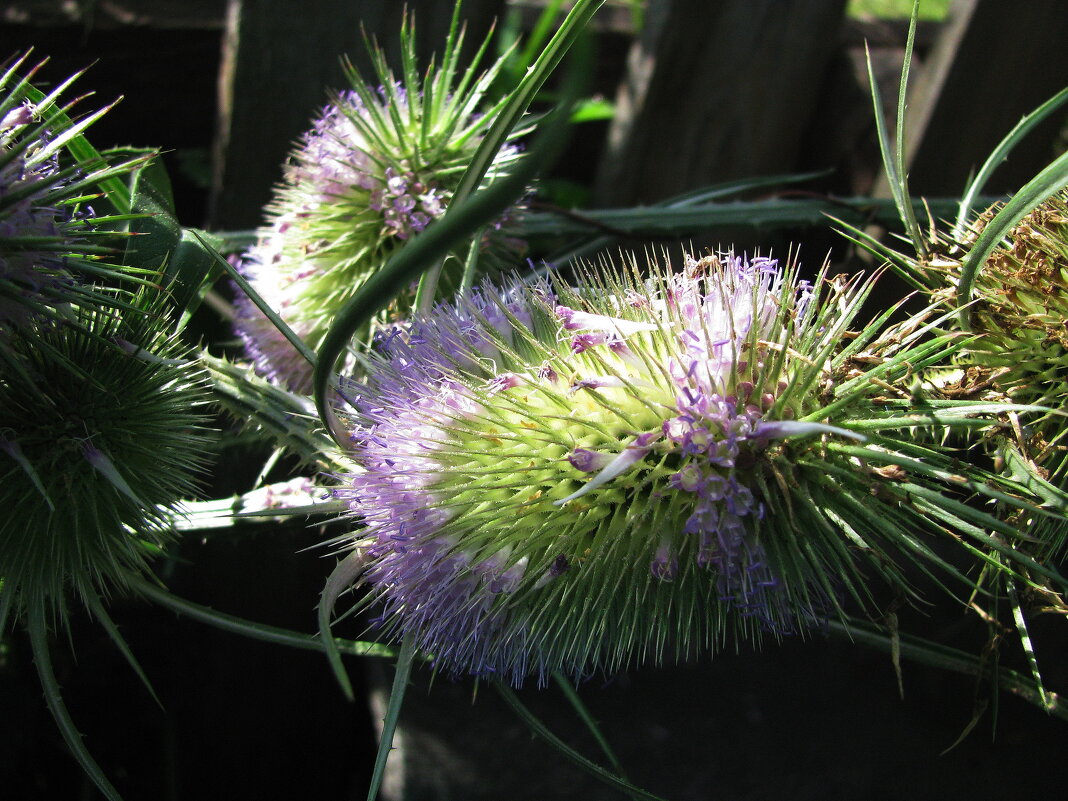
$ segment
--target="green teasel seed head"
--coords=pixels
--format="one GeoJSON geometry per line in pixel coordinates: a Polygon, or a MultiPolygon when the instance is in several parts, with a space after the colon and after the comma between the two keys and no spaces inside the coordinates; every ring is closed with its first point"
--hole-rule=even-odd
{"type": "MultiPolygon", "coordinates": [[[[977,357],[994,367],[1007,369],[996,381],[1014,399],[1023,403],[1040,403],[1062,408],[1068,398],[1068,246],[1068,194],[1067,190],[1048,199],[1023,218],[1010,232],[1005,243],[991,254],[977,275],[975,293],[979,301],[972,315],[975,328],[983,337],[974,348],[977,357]]],[[[971,229],[976,237],[996,212],[996,207],[981,215],[971,229]]]]}
{"type": "MultiPolygon", "coordinates": [[[[432,64],[424,76],[417,73],[412,24],[406,22],[400,36],[406,70],[401,78],[393,75],[380,48],[369,44],[375,74],[369,79],[348,67],[349,88],[334,95],[289,156],[255,245],[244,254],[238,266],[258,294],[310,348],[318,350],[341,307],[405,242],[443,215],[503,101],[486,106],[486,94],[501,69],[503,58],[478,75],[475,64],[464,70],[458,69],[463,33],[451,37],[439,65],[432,64]]],[[[310,389],[311,367],[249,299],[239,294],[236,329],[257,369],[265,376],[298,392],[310,389]]],[[[524,245],[510,234],[508,214],[486,230],[479,245],[484,265],[514,263],[524,245]]],[[[449,256],[439,286],[446,295],[457,288],[468,250],[449,256]]],[[[520,149],[510,141],[499,150],[485,178],[491,181],[508,172],[520,149]]],[[[396,316],[404,313],[415,293],[406,293],[388,312],[396,316]]],[[[511,138],[525,133],[520,127],[511,138]]]]}
{"type": "Polygon", "coordinates": [[[78,309],[72,324],[48,325],[15,332],[5,346],[11,358],[0,381],[0,496],[5,513],[0,523],[0,574],[4,609],[46,608],[64,620],[68,594],[93,604],[102,596],[127,590],[129,579],[145,575],[150,561],[172,537],[169,520],[178,502],[196,495],[198,474],[204,466],[211,439],[206,427],[208,392],[205,374],[170,328],[159,293],[144,292],[135,298],[136,310],[78,309]]]}
{"type": "MultiPolygon", "coordinates": [[[[328,611],[350,583],[368,587],[362,606],[376,611],[373,623],[387,638],[412,642],[448,673],[498,676],[518,683],[559,670],[576,677],[715,651],[730,639],[759,641],[807,630],[852,605],[871,611],[876,583],[915,598],[906,575],[915,564],[972,587],[930,547],[933,540],[954,542],[946,497],[981,489],[988,475],[959,475],[956,456],[915,443],[914,429],[939,425],[942,407],[914,416],[924,404],[909,393],[914,371],[939,362],[956,347],[951,337],[932,337],[923,316],[889,327],[886,315],[861,332],[851,328],[873,281],[799,278],[795,265],[728,255],[688,259],[679,274],[636,263],[589,270],[574,287],[558,279],[535,285],[489,286],[383,334],[360,368],[367,380],[342,389],[353,405],[353,458],[361,465],[334,494],[349,503],[357,529],[336,543],[350,552],[330,580],[322,602],[328,611]]],[[[966,521],[953,534],[966,539],[966,521]]]]}

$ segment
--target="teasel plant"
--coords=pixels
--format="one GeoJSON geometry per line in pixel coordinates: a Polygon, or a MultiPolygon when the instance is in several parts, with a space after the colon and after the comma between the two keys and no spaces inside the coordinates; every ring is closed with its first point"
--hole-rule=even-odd
{"type": "MultiPolygon", "coordinates": [[[[843,234],[884,261],[942,315],[938,332],[961,337],[962,344],[945,363],[931,366],[919,376],[945,397],[1014,405],[1032,412],[1008,411],[988,427],[974,429],[967,440],[973,452],[985,453],[995,474],[1027,488],[1041,508],[1063,509],[1068,496],[1068,451],[1064,437],[1068,399],[1068,353],[1064,327],[1068,314],[1068,152],[1060,155],[1009,198],[977,210],[990,176],[1029,132],[1068,104],[1067,88],[1024,117],[993,150],[963,190],[954,220],[920,219],[921,204],[911,196],[907,180],[904,142],[906,91],[915,31],[915,11],[903,63],[893,135],[880,103],[873,73],[869,70],[883,164],[905,234],[895,244],[886,244],[868,231],[842,223],[843,234]]],[[[1063,514],[1050,515],[998,502],[994,514],[1019,532],[1012,549],[1034,561],[1043,570],[1002,571],[1004,557],[988,551],[991,562],[981,577],[987,592],[976,594],[969,604],[991,628],[989,651],[994,652],[1005,631],[1015,630],[1028,665],[1035,700],[1050,712],[1063,707],[1063,701],[1045,687],[1028,621],[1035,613],[1068,616],[1062,571],[1068,525],[1063,514]]]]}
{"type": "MultiPolygon", "coordinates": [[[[575,277],[488,283],[383,331],[350,378],[333,374],[354,331],[448,246],[449,237],[468,237],[521,191],[513,175],[476,194],[399,252],[344,308],[316,356],[316,409],[338,444],[358,465],[333,491],[349,508],[352,531],[332,540],[342,558],[324,590],[319,614],[324,645],[341,595],[354,590],[354,609],[372,614],[372,633],[398,648],[398,666],[375,773],[380,778],[412,663],[425,658],[440,672],[488,679],[530,724],[580,765],[629,793],[651,797],[568,748],[529,715],[507,685],[586,676],[718,650],[728,642],[765,641],[826,630],[903,654],[980,674],[979,662],[867,622],[884,618],[884,600],[919,603],[934,586],[958,604],[989,594],[992,574],[1008,576],[1022,587],[1064,589],[1061,575],[1020,547],[1026,538],[1014,521],[990,512],[990,503],[1033,516],[1063,517],[1064,506],[987,464],[975,433],[1006,429],[1008,415],[1039,415],[1042,409],[1016,403],[955,397],[925,377],[966,348],[970,337],[942,329],[953,315],[935,303],[899,321],[899,303],[862,326],[857,319],[877,277],[802,282],[795,264],[722,253],[689,256],[681,274],[639,257],[577,269],[575,277]]],[[[1014,691],[1045,705],[1028,680],[1003,670],[1014,691]]],[[[342,685],[348,687],[339,655],[331,656],[342,685]]]]}
{"type": "MultiPolygon", "coordinates": [[[[469,243],[523,193],[527,179],[518,168],[452,204],[443,217],[409,240],[339,308],[320,346],[307,354],[317,414],[355,469],[334,471],[334,508],[344,502],[351,531],[331,541],[341,557],[320,601],[321,641],[344,688],[352,695],[330,625],[343,595],[353,592],[353,609],[376,615],[368,635],[395,649],[397,669],[370,794],[377,792],[412,665],[423,658],[445,674],[477,676],[490,682],[531,726],[583,767],[628,793],[651,797],[558,741],[521,706],[508,684],[582,678],[630,665],[716,651],[732,640],[767,641],[825,631],[904,656],[983,676],[983,660],[899,632],[885,603],[921,603],[934,587],[958,604],[994,597],[1006,583],[1028,592],[1064,592],[1059,572],[1029,549],[1019,517],[1063,519],[1065,504],[1029,479],[999,470],[983,443],[1047,412],[1015,399],[962,397],[935,377],[970,347],[975,338],[952,327],[955,312],[933,298],[923,311],[906,317],[897,304],[863,326],[860,312],[878,277],[802,282],[796,264],[734,254],[691,254],[681,275],[667,269],[668,256],[581,267],[573,280],[556,275],[476,284],[452,300],[415,308],[408,320],[382,327],[369,351],[352,349],[353,336],[459,243],[469,243]]],[[[999,684],[1062,716],[1064,704],[1026,677],[999,668],[999,684]]],[[[534,169],[552,124],[519,163],[534,169]]]]}
{"type": "MultiPolygon", "coordinates": [[[[408,240],[443,215],[449,205],[477,188],[473,175],[488,182],[507,174],[521,151],[516,141],[530,128],[525,124],[511,126],[504,143],[495,143],[491,162],[469,169],[494,123],[509,105],[509,94],[492,101],[491,90],[500,77],[508,52],[479,72],[491,40],[488,36],[465,66],[460,56],[466,40],[460,21],[461,3],[456,3],[450,31],[439,59],[421,72],[415,50],[414,17],[406,17],[400,31],[401,70],[395,74],[377,42],[366,41],[373,72],[363,76],[347,61],[345,67],[349,87],[334,94],[288,157],[255,244],[239,257],[240,287],[249,286],[312,351],[320,346],[339,308],[408,240]]],[[[436,267],[398,297],[388,314],[402,315],[415,304],[431,305],[440,292],[446,295],[471,282],[478,272],[522,259],[523,243],[512,232],[518,207],[505,211],[462,249],[444,255],[436,267]]],[[[235,327],[258,371],[275,382],[303,393],[309,389],[312,371],[304,357],[245,292],[238,292],[235,327]]],[[[366,340],[375,321],[370,321],[360,335],[366,340]]]]}
{"type": "Polygon", "coordinates": [[[927,368],[946,363],[966,340],[937,330],[945,321],[934,307],[893,325],[894,307],[863,328],[854,323],[876,279],[832,280],[825,271],[811,285],[800,280],[796,265],[726,254],[687,259],[681,274],[634,258],[622,265],[588,267],[576,280],[488,285],[385,332],[357,372],[367,378],[338,387],[352,408],[337,413],[358,470],[343,477],[333,496],[348,503],[353,530],[332,541],[343,556],[325,588],[320,610],[324,636],[341,593],[359,588],[355,608],[373,615],[369,635],[400,647],[401,664],[422,655],[441,673],[487,678],[514,702],[507,684],[609,674],[626,667],[706,655],[738,641],[765,642],[838,628],[849,633],[858,617],[882,618],[886,598],[919,604],[933,585],[959,604],[986,592],[985,570],[1009,575],[1026,586],[1061,585],[1061,578],[1018,548],[1025,541],[1017,527],[981,507],[990,500],[1032,514],[1055,514],[1027,486],[974,463],[958,442],[974,430],[1001,426],[998,415],[1034,411],[1018,405],[956,399],[917,379],[927,368]]]}
{"type": "Polygon", "coordinates": [[[65,706],[52,664],[52,639],[69,637],[72,609],[80,606],[102,626],[142,680],[148,682],[107,611],[113,598],[138,594],[136,585],[150,580],[150,566],[173,538],[172,516],[179,501],[195,496],[209,447],[207,375],[180,338],[178,302],[191,299],[180,279],[181,265],[192,263],[158,241],[151,249],[133,235],[142,229],[163,224],[141,211],[154,155],[152,151],[97,152],[84,135],[110,107],[80,113],[78,100],[64,101],[78,73],[45,94],[32,82],[42,64],[26,68],[28,55],[14,58],[0,77],[0,396],[0,471],[5,518],[0,523],[0,635],[18,627],[26,631],[47,705],[73,755],[105,796],[116,800],[118,793],[89,753],[65,706]]]}
{"type": "Polygon", "coordinates": [[[67,634],[72,605],[82,606],[103,627],[141,678],[147,681],[106,610],[113,598],[137,595],[136,584],[151,579],[150,565],[173,539],[172,514],[181,500],[195,496],[212,437],[208,429],[206,373],[190,357],[190,350],[176,335],[160,293],[146,289],[124,300],[122,309],[94,306],[71,309],[72,322],[19,328],[2,345],[8,367],[0,381],[0,441],[5,517],[0,526],[0,624],[25,628],[48,705],[73,754],[107,798],[120,797],[90,755],[67,712],[51,665],[51,636],[67,634]]]}

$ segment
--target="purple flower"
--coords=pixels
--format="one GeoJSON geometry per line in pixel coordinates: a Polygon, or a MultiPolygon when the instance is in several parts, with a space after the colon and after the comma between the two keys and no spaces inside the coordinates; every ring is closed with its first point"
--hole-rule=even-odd
{"type": "Polygon", "coordinates": [[[516,681],[559,668],[576,675],[608,669],[693,641],[711,649],[727,624],[753,636],[802,629],[823,614],[825,590],[805,577],[787,587],[776,573],[782,550],[767,550],[766,475],[758,466],[770,443],[785,437],[850,434],[836,427],[775,427],[787,407],[807,408],[783,391],[803,361],[779,360],[786,338],[819,337],[816,315],[794,305],[803,294],[773,262],[731,257],[690,260],[680,275],[658,274],[643,287],[592,286],[574,290],[560,282],[481,289],[383,335],[360,367],[367,380],[348,387],[355,404],[354,456],[361,466],[337,492],[363,526],[352,538],[365,582],[381,610],[376,623],[391,639],[411,637],[448,672],[488,673],[516,681]]]}
{"type": "MultiPolygon", "coordinates": [[[[290,154],[256,242],[240,259],[239,268],[256,292],[313,351],[322,343],[339,310],[399,247],[444,214],[464,172],[494,118],[474,115],[486,86],[478,81],[456,94],[455,74],[439,72],[430,77],[434,102],[424,102],[421,86],[404,86],[383,68],[376,77],[382,84],[375,89],[353,73],[352,88],[336,94],[290,154]]],[[[237,303],[236,330],[258,372],[298,392],[310,389],[311,368],[252,302],[242,296],[237,303]]],[[[487,232],[480,257],[491,263],[516,256],[515,241],[506,228],[487,232]]],[[[519,152],[510,142],[498,152],[487,177],[496,178],[508,170],[519,152]]],[[[456,254],[443,275],[443,286],[455,287],[466,254],[456,254]]],[[[412,298],[406,294],[391,313],[403,312],[412,298]]],[[[361,331],[358,339],[369,341],[370,331],[361,331]]]]}

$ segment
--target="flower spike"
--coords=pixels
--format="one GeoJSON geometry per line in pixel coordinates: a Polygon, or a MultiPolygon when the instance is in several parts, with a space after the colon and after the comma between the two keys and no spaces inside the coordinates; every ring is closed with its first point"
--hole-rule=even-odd
{"type": "MultiPolygon", "coordinates": [[[[912,562],[964,595],[976,582],[936,554],[932,541],[960,542],[962,555],[970,559],[991,541],[979,528],[998,521],[960,501],[962,492],[1009,498],[986,472],[961,472],[956,453],[918,443],[916,418],[947,431],[982,414],[940,397],[918,401],[910,390],[916,372],[960,347],[951,337],[917,337],[925,316],[855,335],[850,329],[873,280],[799,280],[795,265],[727,254],[686,259],[683,271],[672,274],[655,265],[616,272],[589,270],[574,288],[557,278],[536,285],[487,286],[384,334],[358,367],[363,383],[351,383],[353,458],[361,465],[334,494],[348,503],[358,528],[335,544],[356,554],[342,561],[321,614],[327,619],[344,583],[367,585],[364,604],[387,639],[413,643],[446,672],[543,681],[556,670],[578,678],[640,662],[682,658],[719,648],[728,635],[758,641],[802,632],[854,606],[872,611],[871,577],[880,577],[903,597],[916,597],[904,567],[912,562]],[[574,336],[581,331],[609,334],[575,349],[574,336]]],[[[1011,542],[1015,531],[1002,525],[997,533],[1011,542]]]]}

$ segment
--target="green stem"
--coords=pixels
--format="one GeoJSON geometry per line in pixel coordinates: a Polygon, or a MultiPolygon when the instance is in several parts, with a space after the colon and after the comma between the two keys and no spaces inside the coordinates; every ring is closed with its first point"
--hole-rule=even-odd
{"type": "MultiPolygon", "coordinates": [[[[317,634],[305,634],[282,628],[254,622],[218,611],[175,596],[152,582],[141,579],[134,579],[129,583],[138,593],[175,612],[231,633],[270,643],[308,650],[323,652],[327,650],[317,634]]],[[[396,657],[396,649],[378,643],[332,638],[339,652],[357,656],[396,657]]]]}
{"type": "Polygon", "coordinates": [[[392,746],[415,654],[415,647],[413,638],[408,638],[403,641],[397,660],[396,671],[381,734],[372,777],[366,801],[375,801],[383,780],[385,769],[392,746]]]}

